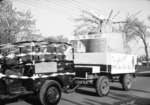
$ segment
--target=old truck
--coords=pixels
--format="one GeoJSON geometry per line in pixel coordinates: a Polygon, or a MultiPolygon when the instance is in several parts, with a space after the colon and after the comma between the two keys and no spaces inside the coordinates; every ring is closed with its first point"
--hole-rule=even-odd
{"type": "Polygon", "coordinates": [[[110,82],[120,82],[124,90],[129,90],[131,87],[135,75],[136,55],[130,54],[125,53],[123,43],[123,36],[117,33],[104,33],[106,34],[98,35],[83,35],[74,37],[71,42],[72,42],[74,49],[74,66],[75,76],[74,80],[77,85],[84,86],[92,86],[96,89],[96,93],[100,96],[105,96],[109,93],[110,89],[110,82]]]}
{"type": "Polygon", "coordinates": [[[56,105],[60,101],[61,95],[62,90],[66,90],[69,89],[72,84],[72,79],[74,75],[73,71],[74,67],[73,60],[73,50],[70,44],[66,43],[57,42],[39,41],[25,41],[27,42],[10,43],[1,45],[0,48],[0,105],[5,104],[6,101],[10,99],[32,95],[37,96],[40,101],[41,105],[56,105]]]}
{"type": "Polygon", "coordinates": [[[1,104],[5,99],[17,97],[21,96],[32,95],[38,96],[39,101],[43,105],[56,105],[60,100],[62,91],[71,92],[81,86],[93,86],[96,90],[97,94],[100,96],[105,96],[109,93],[110,89],[110,82],[117,82],[121,83],[124,90],[129,90],[131,87],[135,73],[136,56],[131,54],[124,53],[123,49],[122,38],[120,38],[120,35],[111,33],[111,35],[102,35],[82,36],[75,39],[71,40],[71,44],[60,42],[39,41],[21,42],[16,43],[6,44],[0,46],[0,96],[1,104]]]}

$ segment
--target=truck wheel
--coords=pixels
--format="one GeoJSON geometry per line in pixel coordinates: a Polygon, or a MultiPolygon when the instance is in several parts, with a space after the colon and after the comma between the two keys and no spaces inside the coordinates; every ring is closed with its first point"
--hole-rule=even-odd
{"type": "Polygon", "coordinates": [[[110,88],[109,84],[110,86],[109,79],[107,76],[101,76],[97,79],[96,84],[96,91],[99,96],[104,96],[108,95],[108,94],[110,90],[110,88]]]}
{"type": "Polygon", "coordinates": [[[123,76],[121,80],[122,85],[123,89],[123,90],[127,91],[130,90],[133,80],[133,76],[130,74],[127,74],[123,75],[123,76]]]}
{"type": "Polygon", "coordinates": [[[60,100],[61,96],[61,88],[59,83],[53,80],[49,80],[45,82],[41,88],[39,94],[40,101],[42,105],[57,105],[60,100]]]}

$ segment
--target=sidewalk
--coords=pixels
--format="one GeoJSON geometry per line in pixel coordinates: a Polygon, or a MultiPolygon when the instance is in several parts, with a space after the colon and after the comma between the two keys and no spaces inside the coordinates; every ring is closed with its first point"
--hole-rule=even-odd
{"type": "Polygon", "coordinates": [[[145,77],[143,76],[150,77],[150,67],[142,66],[140,66],[136,68],[136,76],[142,76],[145,77]]]}
{"type": "Polygon", "coordinates": [[[136,72],[136,76],[141,76],[146,77],[150,77],[150,70],[148,71],[144,71],[136,72]]]}

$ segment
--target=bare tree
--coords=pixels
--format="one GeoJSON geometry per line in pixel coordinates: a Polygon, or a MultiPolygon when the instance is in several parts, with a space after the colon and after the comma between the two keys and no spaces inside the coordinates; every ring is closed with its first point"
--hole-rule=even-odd
{"type": "Polygon", "coordinates": [[[125,23],[123,31],[125,32],[126,40],[128,42],[137,38],[141,39],[142,42],[144,46],[145,54],[146,55],[145,58],[148,63],[149,56],[148,52],[147,37],[150,36],[150,34],[147,30],[148,28],[144,23],[140,21],[136,18],[132,18],[128,17],[126,20],[126,23],[125,23]]]}
{"type": "Polygon", "coordinates": [[[19,37],[21,41],[22,40],[28,38],[33,34],[35,27],[35,22],[32,17],[30,12],[28,11],[24,12],[18,11],[14,8],[13,8],[12,4],[10,0],[4,0],[0,2],[0,43],[8,43],[17,41],[17,40],[19,37]]]}

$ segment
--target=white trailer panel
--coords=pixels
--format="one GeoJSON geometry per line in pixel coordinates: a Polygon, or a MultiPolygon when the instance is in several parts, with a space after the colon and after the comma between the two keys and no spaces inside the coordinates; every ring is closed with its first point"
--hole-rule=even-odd
{"type": "Polygon", "coordinates": [[[108,64],[111,64],[111,74],[116,74],[131,73],[135,73],[135,66],[137,61],[136,60],[136,56],[134,55],[128,54],[114,53],[107,53],[107,60],[108,64]]]}
{"type": "Polygon", "coordinates": [[[97,52],[99,53],[75,53],[74,59],[74,63],[77,64],[93,65],[107,65],[105,66],[111,65],[111,74],[118,74],[129,73],[133,73],[135,72],[136,56],[134,55],[129,54],[115,53],[97,52]]]}
{"type": "Polygon", "coordinates": [[[107,63],[106,54],[107,53],[75,53],[74,56],[74,63],[77,64],[106,64],[107,63]]]}

